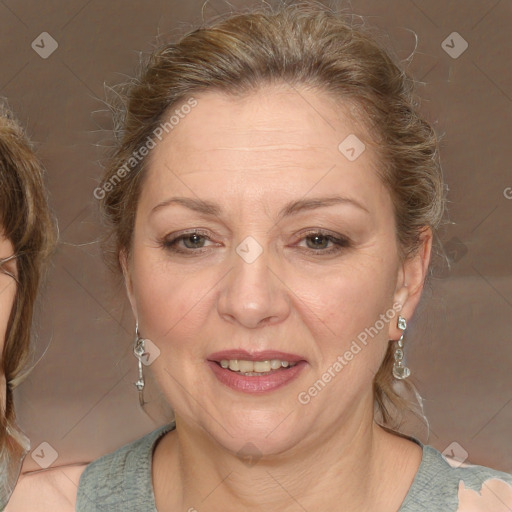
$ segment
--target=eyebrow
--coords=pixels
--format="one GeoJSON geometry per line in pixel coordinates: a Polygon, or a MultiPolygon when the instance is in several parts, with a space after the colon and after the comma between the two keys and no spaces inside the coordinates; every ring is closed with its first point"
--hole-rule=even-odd
{"type": "MultiPolygon", "coordinates": [[[[278,219],[280,220],[286,217],[297,214],[303,211],[332,206],[338,204],[345,204],[354,206],[370,214],[368,209],[362,204],[354,199],[338,196],[329,196],[310,199],[303,199],[292,201],[285,205],[278,214],[278,219]]],[[[180,205],[194,211],[207,216],[221,216],[222,212],[222,208],[217,204],[209,201],[186,197],[173,197],[159,203],[151,210],[150,215],[162,208],[175,204],[180,205]]]]}

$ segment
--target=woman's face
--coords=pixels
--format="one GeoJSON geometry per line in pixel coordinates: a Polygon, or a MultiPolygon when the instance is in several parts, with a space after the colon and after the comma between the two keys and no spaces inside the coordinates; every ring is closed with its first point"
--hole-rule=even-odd
{"type": "Polygon", "coordinates": [[[123,259],[129,295],[143,338],[149,338],[161,353],[150,366],[180,422],[209,434],[223,446],[237,452],[244,446],[266,454],[278,453],[293,447],[304,447],[343,426],[357,428],[373,414],[372,382],[391,339],[398,339],[396,303],[403,305],[402,315],[409,318],[417,302],[409,287],[421,278],[420,264],[399,262],[392,201],[376,172],[377,160],[369,146],[358,156],[370,135],[352,121],[324,94],[273,87],[238,100],[213,91],[196,96],[197,104],[151,152],[148,171],[139,199],[132,250],[127,262],[123,259]]]}
{"type": "MultiPolygon", "coordinates": [[[[9,274],[16,275],[16,259],[5,262],[0,270],[0,359],[4,348],[7,326],[8,322],[14,302],[16,291],[16,282],[9,274]]],[[[13,247],[11,241],[4,237],[0,230],[0,261],[13,255],[13,247]]],[[[3,365],[0,365],[0,402],[2,412],[5,408],[6,390],[5,376],[3,373],[3,365]]]]}

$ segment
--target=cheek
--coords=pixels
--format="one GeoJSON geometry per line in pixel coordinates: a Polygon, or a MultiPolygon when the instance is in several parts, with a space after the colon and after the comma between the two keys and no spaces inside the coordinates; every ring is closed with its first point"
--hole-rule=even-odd
{"type": "Polygon", "coordinates": [[[162,345],[177,342],[185,343],[186,339],[194,335],[205,321],[208,298],[208,292],[213,287],[203,275],[184,272],[172,265],[159,262],[152,264],[146,259],[144,264],[138,266],[136,258],[134,258],[133,276],[134,292],[137,308],[139,324],[145,337],[149,338],[158,345],[162,345]]]}
{"type": "Polygon", "coordinates": [[[338,336],[346,337],[348,329],[353,336],[355,329],[362,329],[373,324],[379,315],[391,307],[395,287],[396,273],[381,260],[375,258],[370,260],[365,264],[346,265],[330,272],[326,275],[312,279],[310,275],[304,276],[298,281],[295,289],[297,294],[317,316],[328,327],[338,336]]]}
{"type": "Polygon", "coordinates": [[[386,266],[380,258],[369,258],[353,264],[342,266],[328,275],[320,276],[303,275],[301,279],[295,282],[296,299],[295,306],[302,323],[306,325],[307,337],[314,346],[314,361],[313,370],[317,379],[337,362],[344,366],[342,371],[335,370],[337,377],[331,391],[342,389],[349,385],[356,391],[370,382],[380,365],[388,345],[390,326],[395,314],[392,308],[396,276],[393,265],[386,266]],[[380,318],[388,312],[388,317],[380,318]]]}

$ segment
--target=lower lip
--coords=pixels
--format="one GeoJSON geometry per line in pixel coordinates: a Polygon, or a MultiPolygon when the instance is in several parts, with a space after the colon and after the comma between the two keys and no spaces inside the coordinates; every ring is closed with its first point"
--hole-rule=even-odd
{"type": "Polygon", "coordinates": [[[256,376],[245,376],[238,372],[234,372],[228,369],[222,368],[218,363],[211,361],[206,361],[219,381],[232,389],[246,393],[253,394],[263,393],[272,391],[282,387],[288,384],[296,378],[306,365],[306,361],[301,361],[292,367],[284,370],[278,370],[268,375],[256,376]]]}

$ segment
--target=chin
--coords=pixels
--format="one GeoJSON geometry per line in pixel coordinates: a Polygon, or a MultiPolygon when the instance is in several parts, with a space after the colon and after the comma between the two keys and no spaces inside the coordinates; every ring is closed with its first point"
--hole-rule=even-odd
{"type": "Polygon", "coordinates": [[[242,457],[249,457],[278,455],[291,449],[305,436],[309,428],[304,422],[304,418],[299,418],[294,414],[289,414],[290,410],[285,412],[284,407],[274,411],[262,411],[261,409],[248,411],[239,411],[239,414],[233,414],[233,409],[223,417],[222,425],[209,422],[208,431],[223,447],[242,457]]]}

